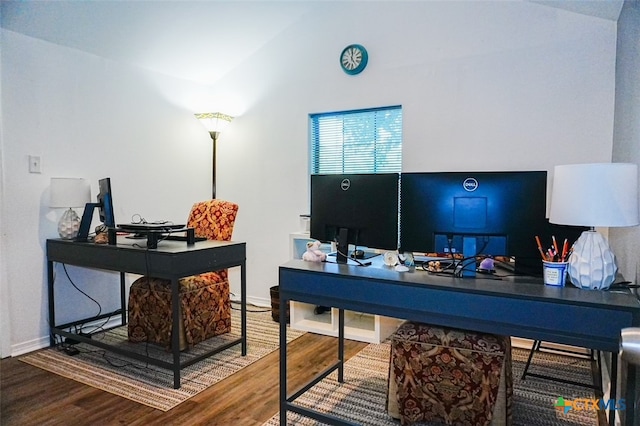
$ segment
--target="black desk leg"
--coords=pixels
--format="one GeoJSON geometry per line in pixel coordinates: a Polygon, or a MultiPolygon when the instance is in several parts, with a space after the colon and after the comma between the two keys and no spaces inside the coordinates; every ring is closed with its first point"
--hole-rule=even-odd
{"type": "Polygon", "coordinates": [[[609,413],[609,426],[615,426],[616,412],[615,408],[615,404],[617,404],[616,398],[617,386],[617,377],[618,373],[617,369],[618,361],[618,352],[614,353],[611,353],[611,366],[610,385],[610,389],[609,400],[613,401],[614,405],[610,408],[609,413]]]}
{"type": "Polygon", "coordinates": [[[181,384],[180,375],[180,336],[179,329],[180,331],[179,304],[179,279],[174,277],[171,281],[172,313],[172,339],[171,346],[172,344],[173,362],[174,386],[175,389],[179,389],[181,384]]]}
{"type": "Polygon", "coordinates": [[[286,338],[287,330],[286,324],[287,320],[287,311],[286,307],[289,302],[280,292],[280,299],[279,320],[280,324],[279,347],[280,369],[279,388],[280,426],[286,426],[287,420],[287,336],[286,338]]]}
{"type": "Polygon", "coordinates": [[[339,322],[338,351],[338,358],[339,362],[338,371],[338,381],[343,384],[344,380],[344,321],[344,309],[340,308],[338,311],[339,322]]]}
{"type": "Polygon", "coordinates": [[[120,283],[121,289],[120,287],[121,295],[121,317],[122,325],[128,324],[127,323],[127,308],[126,291],[125,278],[125,274],[124,272],[120,272],[120,283]]]}
{"type": "Polygon", "coordinates": [[[56,326],[55,319],[55,311],[54,288],[54,265],[52,261],[47,261],[48,281],[48,294],[49,316],[49,324],[50,346],[55,346],[55,340],[53,331],[52,329],[56,326]]]}
{"type": "Polygon", "coordinates": [[[240,265],[241,269],[241,336],[242,340],[241,347],[242,356],[246,356],[247,352],[247,311],[246,307],[247,303],[246,286],[246,262],[244,262],[240,265]]]}

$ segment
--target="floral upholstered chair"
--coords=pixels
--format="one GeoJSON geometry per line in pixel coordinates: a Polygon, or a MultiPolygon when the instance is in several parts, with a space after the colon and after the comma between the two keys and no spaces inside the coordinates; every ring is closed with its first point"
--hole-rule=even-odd
{"type": "MultiPolygon", "coordinates": [[[[227,269],[183,278],[179,282],[179,310],[181,317],[180,324],[180,349],[183,350],[211,337],[229,332],[231,327],[231,309],[230,294],[227,269]]],[[[172,332],[171,280],[143,276],[131,285],[128,308],[128,336],[130,341],[158,343],[170,349],[172,332]]],[[[192,207],[187,225],[194,228],[196,237],[204,237],[210,240],[230,241],[239,205],[230,202],[216,199],[197,203],[192,207]]]]}

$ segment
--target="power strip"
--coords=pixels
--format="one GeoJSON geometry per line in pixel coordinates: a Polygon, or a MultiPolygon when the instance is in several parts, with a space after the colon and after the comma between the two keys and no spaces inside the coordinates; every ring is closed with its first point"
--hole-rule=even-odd
{"type": "Polygon", "coordinates": [[[64,347],[64,351],[67,355],[72,356],[78,355],[80,352],[78,349],[72,346],[70,346],[65,348],[64,347]]]}

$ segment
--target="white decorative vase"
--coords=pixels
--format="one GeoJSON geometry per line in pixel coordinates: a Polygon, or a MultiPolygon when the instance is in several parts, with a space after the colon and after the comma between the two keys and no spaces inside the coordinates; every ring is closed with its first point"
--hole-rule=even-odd
{"type": "Polygon", "coordinates": [[[69,208],[63,215],[60,220],[58,226],[58,231],[61,238],[66,239],[72,239],[76,237],[78,233],[80,224],[80,218],[73,209],[69,208]]]}
{"type": "Polygon", "coordinates": [[[577,287],[585,289],[604,290],[608,289],[614,281],[617,273],[617,267],[615,261],[615,257],[608,244],[607,240],[599,233],[595,231],[585,231],[574,244],[572,253],[569,258],[569,267],[568,271],[572,284],[577,287]]]}

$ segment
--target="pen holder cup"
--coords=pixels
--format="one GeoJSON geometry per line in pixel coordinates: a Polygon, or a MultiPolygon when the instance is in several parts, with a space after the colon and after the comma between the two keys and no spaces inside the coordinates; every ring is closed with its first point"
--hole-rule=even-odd
{"type": "Polygon", "coordinates": [[[560,287],[564,287],[567,273],[568,262],[553,262],[543,261],[543,279],[545,285],[560,287]]]}

